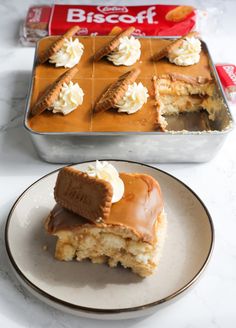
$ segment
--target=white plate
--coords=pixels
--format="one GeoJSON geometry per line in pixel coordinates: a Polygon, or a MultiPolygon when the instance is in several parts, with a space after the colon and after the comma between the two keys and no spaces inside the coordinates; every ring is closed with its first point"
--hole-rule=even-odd
{"type": "MultiPolygon", "coordinates": [[[[149,174],[159,181],[163,192],[168,222],[167,235],[159,267],[156,273],[148,278],[142,279],[128,270],[121,268],[110,268],[105,265],[93,264],[89,262],[60,262],[53,258],[55,239],[45,234],[42,222],[54,205],[53,190],[58,171],[55,171],[38,180],[32,185],[18,198],[9,215],[6,226],[5,236],[7,251],[12,265],[17,276],[23,284],[27,288],[40,299],[57,308],[80,316],[104,319],[118,319],[131,318],[149,314],[155,311],[162,305],[174,300],[196,281],[208,263],[212,251],[214,236],[214,231],[211,218],[204,204],[192,190],[176,178],[158,169],[142,164],[131,162],[111,160],[110,162],[120,171],[129,172],[137,172],[149,174]],[[48,250],[43,250],[43,245],[48,245],[48,250]]],[[[75,165],[83,171],[90,162],[75,165]]]]}

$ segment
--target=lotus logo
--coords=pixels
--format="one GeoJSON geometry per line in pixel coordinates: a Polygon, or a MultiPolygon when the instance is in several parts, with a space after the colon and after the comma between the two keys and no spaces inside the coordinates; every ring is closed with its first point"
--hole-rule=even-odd
{"type": "Polygon", "coordinates": [[[99,6],[98,5],[97,10],[100,12],[104,14],[121,13],[126,13],[128,12],[128,8],[124,6],[99,6]]]}
{"type": "Polygon", "coordinates": [[[143,33],[140,29],[135,29],[134,33],[133,34],[133,35],[138,36],[145,36],[146,35],[144,31],[143,33]]]}
{"type": "Polygon", "coordinates": [[[75,34],[80,35],[88,35],[89,33],[88,32],[88,28],[84,27],[83,28],[79,28],[81,29],[75,34]]]}

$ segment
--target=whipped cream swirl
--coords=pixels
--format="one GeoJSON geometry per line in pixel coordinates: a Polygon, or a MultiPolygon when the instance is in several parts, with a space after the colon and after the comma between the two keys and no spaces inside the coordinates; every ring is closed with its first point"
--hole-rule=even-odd
{"type": "Polygon", "coordinates": [[[70,38],[65,40],[62,47],[61,48],[57,53],[53,55],[49,58],[49,62],[55,64],[56,67],[60,67],[71,68],[77,64],[80,60],[81,56],[82,56],[84,47],[82,43],[81,44],[77,38],[73,40],[72,37],[70,38]]]}
{"type": "Polygon", "coordinates": [[[121,65],[130,66],[134,64],[140,58],[141,54],[141,45],[139,40],[134,38],[133,36],[129,37],[125,36],[127,37],[120,38],[120,43],[118,47],[112,52],[107,56],[107,59],[113,62],[113,64],[117,66],[121,65]]]}
{"type": "Polygon", "coordinates": [[[65,115],[69,114],[71,112],[77,108],[77,107],[83,103],[83,99],[84,93],[83,91],[78,84],[78,83],[73,84],[72,80],[71,82],[70,80],[69,84],[64,83],[62,86],[58,99],[54,102],[52,106],[49,110],[52,110],[53,113],[61,113],[65,115]]]}
{"type": "Polygon", "coordinates": [[[91,165],[89,165],[86,171],[86,172],[89,176],[94,177],[105,180],[106,181],[110,183],[113,189],[113,192],[112,203],[115,203],[119,201],[122,197],[124,193],[124,184],[122,180],[119,176],[119,174],[115,167],[111,164],[106,161],[101,161],[101,162],[97,160],[95,166],[91,165]]]}
{"type": "Polygon", "coordinates": [[[169,53],[168,57],[170,62],[180,66],[187,66],[195,64],[199,62],[200,58],[201,47],[201,43],[200,40],[194,37],[186,37],[183,41],[181,45],[181,46],[169,53]]]}
{"type": "Polygon", "coordinates": [[[132,114],[136,112],[141,109],[143,105],[147,102],[147,98],[149,97],[147,88],[143,86],[143,85],[140,81],[138,84],[135,81],[134,83],[129,85],[127,90],[125,94],[121,100],[116,104],[116,107],[118,107],[118,112],[125,112],[129,114],[132,114]]]}

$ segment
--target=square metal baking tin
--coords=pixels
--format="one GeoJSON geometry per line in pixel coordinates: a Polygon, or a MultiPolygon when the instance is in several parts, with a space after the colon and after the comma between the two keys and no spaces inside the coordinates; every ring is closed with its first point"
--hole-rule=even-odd
{"type": "MultiPolygon", "coordinates": [[[[54,132],[42,133],[36,132],[29,127],[27,123],[27,118],[29,113],[31,97],[33,86],[33,72],[32,75],[26,106],[24,121],[24,125],[31,137],[39,156],[45,161],[53,163],[71,163],[95,159],[110,158],[110,159],[117,158],[127,160],[139,161],[149,163],[196,162],[206,162],[212,159],[220,149],[233,126],[233,119],[226,100],[223,89],[208,49],[206,43],[202,43],[209,57],[209,62],[212,74],[217,84],[219,92],[222,98],[222,114],[218,123],[219,129],[211,131],[185,131],[149,132],[72,132],[52,133],[54,132]]],[[[36,58],[37,48],[36,46],[33,70],[36,64],[36,58]]],[[[177,37],[161,37],[161,39],[173,39],[177,37]]]]}

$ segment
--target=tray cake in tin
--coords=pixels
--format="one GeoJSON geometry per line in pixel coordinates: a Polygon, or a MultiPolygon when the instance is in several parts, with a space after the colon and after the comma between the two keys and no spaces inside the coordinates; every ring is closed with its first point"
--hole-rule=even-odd
{"type": "MultiPolygon", "coordinates": [[[[113,109],[102,113],[94,114],[93,109],[96,101],[110,84],[122,74],[130,70],[130,67],[122,66],[115,67],[104,58],[95,64],[91,59],[94,53],[101,45],[105,44],[110,37],[80,37],[80,42],[84,44],[84,53],[78,65],[79,70],[73,81],[79,83],[85,94],[83,105],[67,116],[54,115],[47,111],[33,118],[29,116],[31,107],[45,88],[67,70],[63,68],[56,68],[49,64],[38,65],[35,60],[25,119],[25,126],[30,133],[39,155],[48,162],[72,162],[94,158],[115,158],[119,152],[119,158],[126,159],[139,160],[147,162],[201,162],[210,160],[221,146],[232,125],[232,119],[217,75],[208,50],[206,44],[202,42],[201,58],[199,64],[186,67],[182,67],[171,64],[165,59],[155,62],[150,59],[156,51],[170,42],[168,38],[140,38],[142,53],[140,60],[136,64],[132,65],[132,69],[137,67],[141,69],[141,73],[137,80],[142,82],[147,88],[150,96],[148,102],[141,110],[134,114],[118,113],[113,109]],[[210,120],[206,112],[202,111],[166,117],[168,124],[165,132],[158,131],[155,121],[156,109],[152,76],[173,72],[174,67],[174,73],[189,75],[193,77],[201,77],[214,80],[217,92],[221,102],[221,107],[218,111],[214,121],[210,120]]],[[[47,37],[38,42],[35,58],[39,52],[53,42],[54,37],[47,37]]]]}

